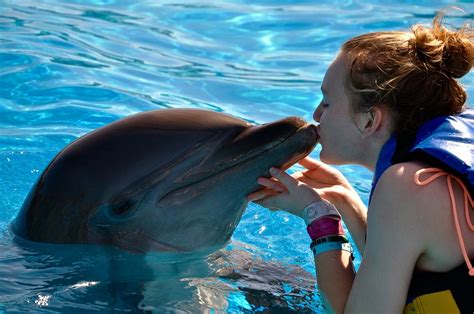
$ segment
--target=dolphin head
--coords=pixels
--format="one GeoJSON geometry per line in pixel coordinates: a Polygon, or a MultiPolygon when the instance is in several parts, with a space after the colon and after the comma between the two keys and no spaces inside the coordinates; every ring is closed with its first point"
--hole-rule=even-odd
{"type": "Polygon", "coordinates": [[[225,244],[231,237],[247,205],[246,195],[258,188],[257,177],[269,176],[268,169],[272,166],[287,168],[310,152],[316,144],[318,138],[315,126],[295,117],[257,126],[232,116],[212,111],[192,109],[164,109],[137,114],[120,120],[86,135],[72,143],[58,154],[43,173],[27,198],[15,222],[17,233],[31,240],[49,242],[111,244],[132,251],[194,251],[225,244]]]}

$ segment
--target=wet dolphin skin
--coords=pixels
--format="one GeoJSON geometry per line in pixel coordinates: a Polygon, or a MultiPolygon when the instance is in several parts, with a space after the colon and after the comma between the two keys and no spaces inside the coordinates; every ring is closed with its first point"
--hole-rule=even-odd
{"type": "Polygon", "coordinates": [[[268,170],[272,165],[286,168],[309,153],[317,143],[316,127],[295,116],[263,125],[253,125],[241,119],[225,114],[212,111],[192,109],[165,109],[141,113],[127,117],[87,134],[68,145],[55,157],[44,171],[30,192],[13,224],[13,229],[18,236],[34,241],[57,243],[82,243],[109,244],[132,251],[142,252],[153,251],[191,251],[226,243],[232,235],[247,204],[244,196],[258,188],[256,181],[259,176],[268,176],[268,170]]]}

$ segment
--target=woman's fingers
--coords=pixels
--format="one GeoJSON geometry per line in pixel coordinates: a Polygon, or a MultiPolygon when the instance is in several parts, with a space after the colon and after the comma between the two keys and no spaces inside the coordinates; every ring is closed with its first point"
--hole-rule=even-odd
{"type": "Polygon", "coordinates": [[[247,200],[251,201],[260,205],[268,209],[275,211],[281,210],[284,203],[284,199],[289,194],[285,193],[278,193],[273,191],[269,189],[263,189],[254,193],[247,195],[247,200]]]}
{"type": "Polygon", "coordinates": [[[312,177],[317,180],[331,179],[338,176],[338,171],[335,169],[320,161],[315,160],[307,157],[297,162],[308,170],[301,171],[306,176],[312,177]]]}
{"type": "Polygon", "coordinates": [[[264,188],[248,195],[247,200],[254,202],[269,209],[276,210],[284,210],[294,215],[301,216],[303,210],[308,204],[321,199],[317,191],[288,174],[279,168],[271,167],[270,172],[274,179],[263,178],[259,178],[257,182],[265,187],[264,188]]]}
{"type": "MultiPolygon", "coordinates": [[[[265,198],[276,195],[283,192],[289,192],[283,181],[281,182],[274,180],[276,179],[271,179],[260,177],[257,181],[258,185],[259,184],[265,187],[246,196],[247,201],[253,201],[258,203],[265,198]]],[[[285,172],[275,168],[278,172],[282,172],[284,175],[289,176],[285,172]]],[[[290,177],[292,179],[296,182],[297,181],[290,177]]]]}
{"type": "Polygon", "coordinates": [[[313,188],[318,189],[320,189],[328,187],[329,185],[325,183],[314,179],[306,175],[302,174],[296,178],[298,179],[298,180],[308,185],[313,188]]]}
{"type": "Polygon", "coordinates": [[[281,193],[288,192],[289,189],[297,186],[299,181],[295,179],[282,170],[272,167],[270,170],[270,174],[277,180],[260,177],[257,181],[257,183],[266,187],[255,192],[251,193],[246,197],[248,201],[258,201],[263,199],[267,197],[277,195],[281,193]]]}
{"type": "Polygon", "coordinates": [[[277,181],[270,179],[262,177],[257,180],[257,183],[273,190],[279,192],[283,192],[287,191],[286,187],[277,181]]]}
{"type": "Polygon", "coordinates": [[[309,157],[306,157],[298,161],[298,165],[299,164],[304,167],[311,170],[316,169],[324,165],[325,164],[321,162],[316,160],[309,157]]]}
{"type": "Polygon", "coordinates": [[[300,172],[306,177],[310,178],[316,181],[321,184],[325,185],[346,184],[346,180],[347,181],[340,171],[320,161],[316,160],[307,157],[299,161],[299,164],[308,169],[300,172]]]}
{"type": "Polygon", "coordinates": [[[270,210],[275,211],[281,210],[281,209],[278,205],[280,196],[278,195],[271,195],[261,199],[254,202],[270,210]]]}
{"type": "Polygon", "coordinates": [[[297,186],[299,181],[294,178],[282,170],[274,167],[273,167],[271,168],[270,169],[270,174],[277,179],[289,190],[291,190],[297,186]]]}
{"type": "Polygon", "coordinates": [[[253,201],[253,202],[261,200],[272,195],[273,195],[277,194],[272,190],[267,188],[264,188],[252,193],[251,193],[246,196],[246,199],[249,201],[253,201]]]}

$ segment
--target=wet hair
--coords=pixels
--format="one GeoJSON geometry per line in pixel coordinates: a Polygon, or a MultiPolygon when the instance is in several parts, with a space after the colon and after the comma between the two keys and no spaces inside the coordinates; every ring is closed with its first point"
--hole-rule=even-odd
{"type": "Polygon", "coordinates": [[[463,111],[467,95],[464,89],[457,80],[469,72],[473,66],[474,56],[473,31],[469,26],[453,31],[446,28],[442,23],[443,15],[439,14],[435,17],[431,28],[420,24],[413,26],[410,32],[380,32],[370,33],[355,37],[346,42],[342,47],[342,52],[346,54],[351,62],[346,86],[351,104],[354,112],[369,112],[373,106],[384,106],[389,110],[392,120],[392,132],[399,134],[413,133],[423,123],[437,116],[456,114],[463,111]]]}

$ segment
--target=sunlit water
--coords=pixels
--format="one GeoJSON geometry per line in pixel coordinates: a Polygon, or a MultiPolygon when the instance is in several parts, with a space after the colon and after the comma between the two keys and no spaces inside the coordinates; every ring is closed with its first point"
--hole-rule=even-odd
{"type": "MultiPolygon", "coordinates": [[[[321,98],[319,89],[326,68],[343,42],[353,36],[364,32],[391,29],[405,29],[418,22],[430,23],[436,11],[455,4],[465,11],[450,11],[457,16],[447,20],[459,26],[473,18],[474,6],[470,1],[306,1],[302,0],[220,1],[23,1],[0,1],[0,309],[13,312],[140,311],[164,312],[221,310],[230,312],[253,311],[290,312],[323,311],[314,276],[314,268],[304,224],[301,220],[283,213],[272,213],[256,205],[249,205],[229,245],[211,254],[131,254],[111,247],[38,244],[14,239],[8,228],[32,185],[54,155],[77,137],[120,118],[142,111],[164,108],[204,108],[231,114],[255,123],[262,123],[293,115],[311,120],[312,111],[321,98]]],[[[371,176],[369,172],[359,167],[340,167],[367,202],[371,176]]],[[[463,80],[469,92],[474,94],[472,74],[463,80]]],[[[311,156],[318,157],[318,148],[311,156]]]]}

